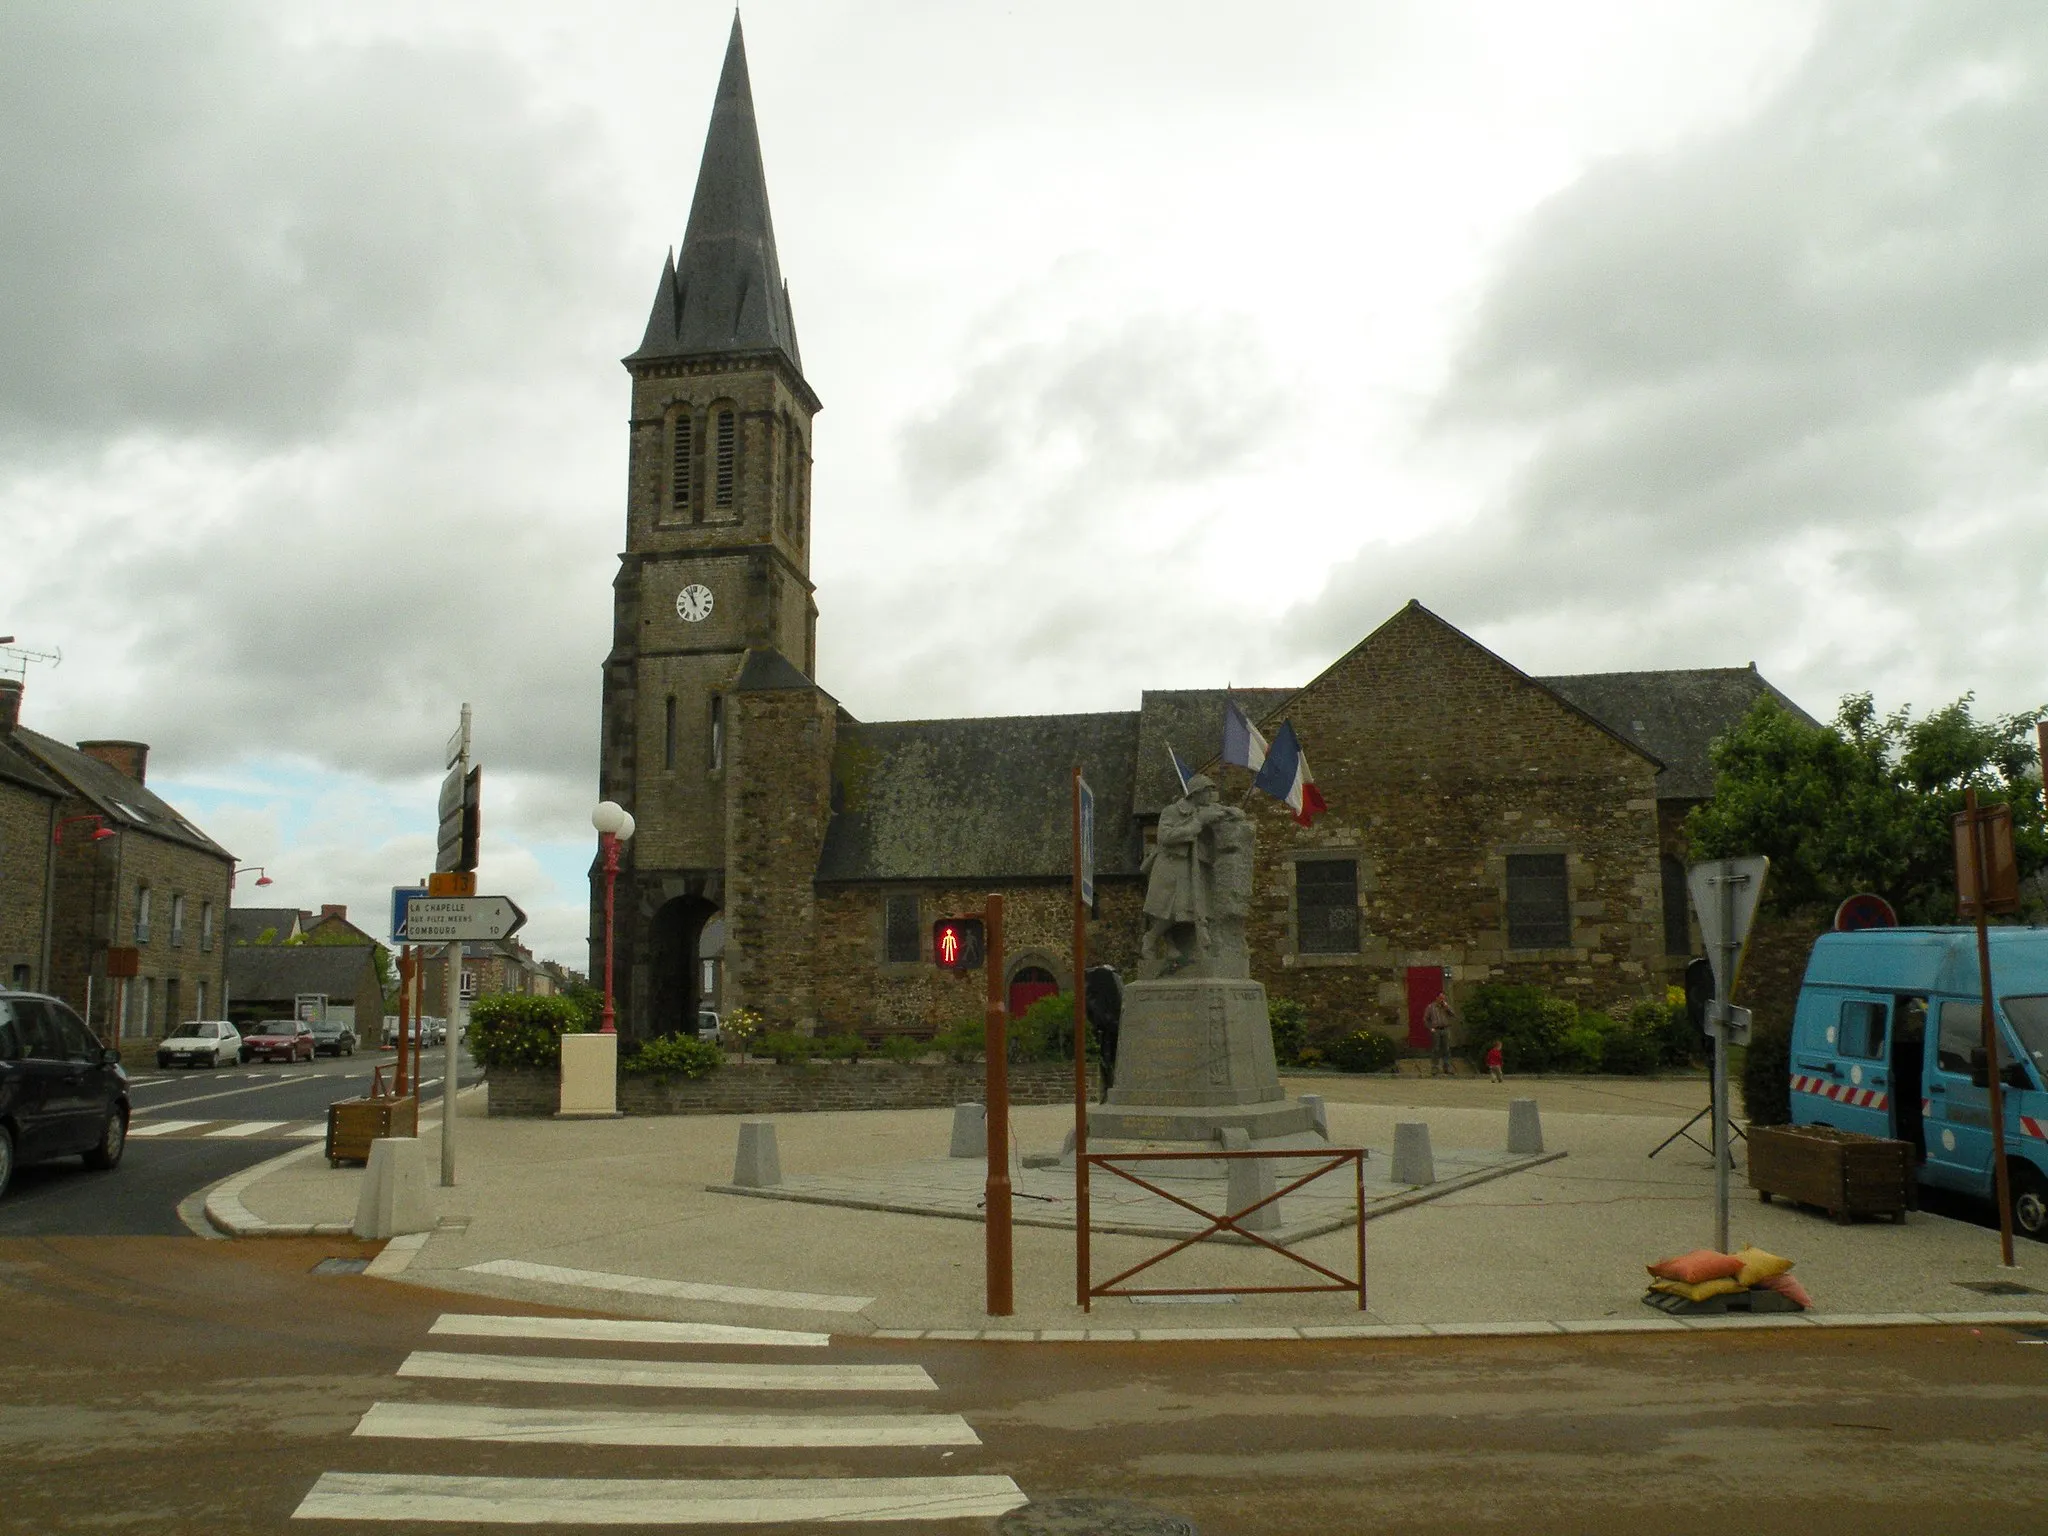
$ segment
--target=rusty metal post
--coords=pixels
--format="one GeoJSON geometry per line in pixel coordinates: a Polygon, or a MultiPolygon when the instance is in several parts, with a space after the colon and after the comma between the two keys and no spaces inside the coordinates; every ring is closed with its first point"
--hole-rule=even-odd
{"type": "Polygon", "coordinates": [[[1074,1145],[1076,1189],[1076,1264],[1077,1304],[1091,1312],[1089,1174],[1087,1128],[1088,1092],[1086,1069],[1086,911],[1082,897],[1082,769],[1077,765],[1073,770],[1072,811],[1073,930],[1072,941],[1074,1078],[1075,1110],[1074,1145]]]}
{"type": "Polygon", "coordinates": [[[1966,788],[1965,809],[1970,824],[1976,934],[1982,995],[1981,1027],[1987,1066],[1987,1106],[1991,1124],[1995,1198],[1999,1207],[2002,1265],[2015,1268],[2009,1171],[2006,1156],[2002,1076],[1992,988],[1987,916],[1990,903],[1990,863],[1984,819],[1979,814],[1975,787],[1966,788]]]}
{"type": "Polygon", "coordinates": [[[1003,924],[1003,896],[991,892],[985,903],[986,1012],[985,1017],[986,1111],[985,1245],[987,1314],[1006,1317],[1013,1313],[1013,1276],[1012,1187],[1009,1168],[1009,1107],[1006,1015],[1002,981],[1004,965],[1003,924]]]}
{"type": "Polygon", "coordinates": [[[1361,1312],[1368,1310],[1367,1291],[1367,1248],[1365,1198],[1363,1176],[1363,1157],[1362,1152],[1354,1161],[1355,1194],[1357,1222],[1358,1305],[1361,1312]]]}
{"type": "Polygon", "coordinates": [[[404,1096],[407,1086],[408,1041],[413,962],[412,946],[408,945],[400,948],[397,966],[399,980],[398,999],[398,1032],[394,1090],[396,1096],[404,1096]]]}

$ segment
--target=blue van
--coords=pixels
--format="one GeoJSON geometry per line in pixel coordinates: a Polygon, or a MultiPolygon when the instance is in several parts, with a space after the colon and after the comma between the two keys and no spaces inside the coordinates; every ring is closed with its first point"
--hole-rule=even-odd
{"type": "MultiPolygon", "coordinates": [[[[1920,1181],[1985,1199],[1995,1196],[1986,1066],[1982,1044],[1980,974],[1974,929],[1961,927],[1875,929],[1825,934],[1814,945],[1796,1007],[1790,1044],[1791,1117],[1795,1125],[1816,1124],[1908,1141],[1917,1149],[1920,1181]]],[[[1995,927],[1989,931],[1992,986],[1997,1005],[2007,1153],[2015,1229],[2036,1240],[2048,1240],[2048,989],[2048,928],[1995,927]]]]}

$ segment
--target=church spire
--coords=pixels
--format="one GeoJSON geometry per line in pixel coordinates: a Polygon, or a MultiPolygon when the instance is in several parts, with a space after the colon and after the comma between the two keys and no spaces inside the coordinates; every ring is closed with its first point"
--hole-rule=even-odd
{"type": "Polygon", "coordinates": [[[788,293],[779,270],[740,22],[736,12],[710,123],[681,253],[665,265],[643,341],[627,362],[709,354],[782,351],[800,371],[800,360],[788,293]]]}

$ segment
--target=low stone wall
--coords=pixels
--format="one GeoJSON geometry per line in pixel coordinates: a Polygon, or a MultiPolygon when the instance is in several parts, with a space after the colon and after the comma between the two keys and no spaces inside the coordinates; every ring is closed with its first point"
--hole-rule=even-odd
{"type": "MultiPolygon", "coordinates": [[[[620,1074],[618,1104],[622,1113],[635,1116],[798,1113],[817,1111],[932,1108],[982,1100],[986,1074],[982,1064],[902,1064],[891,1062],[841,1062],[791,1066],[763,1063],[729,1064],[701,1078],[687,1079],[620,1074]]],[[[531,1069],[491,1069],[486,1073],[490,1116],[549,1117],[559,1108],[558,1073],[531,1069]]],[[[1009,1070],[1010,1101],[1017,1106],[1071,1103],[1074,1077],[1070,1063],[1014,1063],[1009,1070]]],[[[1092,1065],[1089,1079],[1091,1101],[1099,1087],[1092,1065]]]]}

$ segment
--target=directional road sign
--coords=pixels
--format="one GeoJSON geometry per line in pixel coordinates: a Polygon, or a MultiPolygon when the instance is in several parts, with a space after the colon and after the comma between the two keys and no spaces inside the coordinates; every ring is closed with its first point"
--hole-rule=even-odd
{"type": "Polygon", "coordinates": [[[404,940],[411,943],[437,943],[464,940],[493,940],[508,937],[522,927],[527,917],[508,897],[496,895],[446,898],[415,895],[406,903],[404,940]]]}

